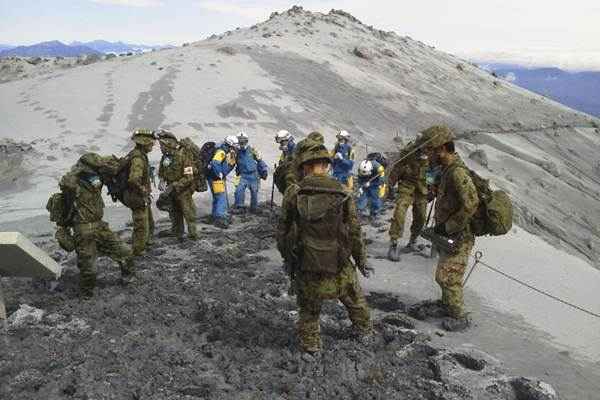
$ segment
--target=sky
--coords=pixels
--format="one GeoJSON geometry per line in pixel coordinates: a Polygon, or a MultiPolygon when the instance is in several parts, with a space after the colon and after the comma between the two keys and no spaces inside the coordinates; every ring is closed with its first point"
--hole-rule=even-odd
{"type": "Polygon", "coordinates": [[[250,25],[268,18],[271,12],[285,10],[296,4],[313,11],[328,11],[333,8],[346,10],[367,24],[383,30],[391,30],[457,55],[483,61],[518,62],[522,64],[560,66],[571,69],[600,69],[600,1],[588,0],[553,1],[545,0],[416,0],[323,0],[317,1],[255,0],[39,0],[0,0],[0,44],[30,44],[46,40],[81,41],[100,39],[149,44],[178,44],[199,40],[212,34],[250,25]]]}

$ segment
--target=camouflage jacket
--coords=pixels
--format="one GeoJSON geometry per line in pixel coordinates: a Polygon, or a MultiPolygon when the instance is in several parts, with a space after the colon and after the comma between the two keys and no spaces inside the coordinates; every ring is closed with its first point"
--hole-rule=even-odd
{"type": "Polygon", "coordinates": [[[66,196],[70,196],[73,200],[73,217],[72,224],[74,225],[98,222],[103,219],[104,203],[102,197],[102,186],[98,187],[93,186],[79,177],[77,173],[67,173],[61,180],[60,185],[66,196]]]}
{"type": "Polygon", "coordinates": [[[448,234],[453,234],[468,231],[471,219],[477,210],[479,202],[476,188],[464,163],[457,154],[456,159],[442,171],[441,181],[438,190],[435,213],[436,224],[444,224],[445,229],[448,234]]]}
{"type": "Polygon", "coordinates": [[[147,154],[137,147],[129,153],[127,157],[128,157],[130,164],[129,170],[128,185],[131,190],[131,196],[136,198],[135,202],[140,204],[147,203],[147,197],[151,192],[150,167],[147,154]]]}
{"type": "Polygon", "coordinates": [[[184,192],[187,190],[195,190],[196,181],[195,177],[198,173],[197,167],[195,165],[193,155],[186,151],[183,147],[179,147],[176,152],[172,155],[163,154],[160,164],[158,175],[160,179],[165,181],[170,186],[178,193],[184,192]]]}
{"type": "Polygon", "coordinates": [[[277,240],[278,248],[285,261],[297,264],[297,268],[301,271],[315,272],[320,268],[313,264],[326,262],[324,268],[330,268],[327,272],[340,271],[344,268],[352,265],[350,256],[357,265],[366,265],[366,251],[354,201],[347,193],[342,185],[331,176],[322,176],[312,175],[304,178],[298,185],[292,185],[286,189],[282,205],[282,214],[278,225],[277,240]],[[328,204],[341,207],[342,225],[339,227],[329,223],[328,204]],[[331,257],[331,249],[337,249],[337,256],[331,257]],[[306,216],[306,210],[314,216],[306,216]]]}
{"type": "Polygon", "coordinates": [[[394,164],[389,174],[388,182],[390,186],[394,186],[397,182],[399,186],[398,190],[400,191],[404,188],[412,189],[413,188],[423,195],[427,194],[426,174],[428,167],[428,161],[420,159],[414,153],[406,159],[394,164]]]}

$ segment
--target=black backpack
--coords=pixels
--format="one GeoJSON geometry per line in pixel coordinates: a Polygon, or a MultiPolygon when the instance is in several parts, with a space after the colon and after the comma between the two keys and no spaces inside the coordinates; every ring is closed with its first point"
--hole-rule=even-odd
{"type": "Polygon", "coordinates": [[[130,173],[131,158],[127,156],[119,160],[119,168],[117,173],[110,181],[106,182],[108,193],[111,197],[112,201],[115,202],[119,201],[126,206],[131,208],[131,204],[128,204],[128,202],[125,194],[128,189],[128,181],[130,173]]]}
{"type": "Polygon", "coordinates": [[[379,152],[372,152],[374,153],[369,153],[367,156],[367,160],[371,161],[375,161],[381,165],[385,168],[387,168],[388,164],[387,160],[383,154],[379,152]]]}
{"type": "Polygon", "coordinates": [[[203,171],[206,176],[210,176],[209,166],[211,161],[212,160],[217,149],[217,146],[215,142],[210,141],[204,143],[200,149],[200,156],[202,161],[203,171]]]}

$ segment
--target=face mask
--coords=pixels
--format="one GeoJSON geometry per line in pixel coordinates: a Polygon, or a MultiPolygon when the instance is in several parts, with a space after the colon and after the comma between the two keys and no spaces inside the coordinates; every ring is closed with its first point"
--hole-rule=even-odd
{"type": "Polygon", "coordinates": [[[286,141],[282,141],[281,143],[280,141],[279,149],[282,151],[287,152],[288,150],[288,142],[286,141]]]}
{"type": "Polygon", "coordinates": [[[84,179],[85,181],[93,187],[96,188],[98,188],[102,186],[102,182],[99,176],[97,175],[87,175],[84,179]]]}
{"type": "Polygon", "coordinates": [[[172,160],[171,157],[167,157],[169,156],[165,157],[164,158],[162,163],[164,167],[167,167],[171,165],[172,164],[172,160]]]}

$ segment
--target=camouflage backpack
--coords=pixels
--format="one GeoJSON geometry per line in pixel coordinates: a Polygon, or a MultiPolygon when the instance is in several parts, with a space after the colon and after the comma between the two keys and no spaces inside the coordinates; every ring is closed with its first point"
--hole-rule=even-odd
{"type": "Polygon", "coordinates": [[[483,178],[473,171],[467,168],[477,191],[480,202],[477,210],[471,221],[470,225],[472,233],[476,236],[482,236],[486,235],[497,236],[503,235],[509,232],[512,227],[513,215],[512,203],[510,198],[506,192],[499,190],[493,191],[490,186],[489,180],[483,178]]]}
{"type": "Polygon", "coordinates": [[[297,198],[298,228],[299,255],[301,260],[301,271],[323,274],[336,274],[350,256],[350,244],[348,224],[345,220],[347,202],[351,195],[342,189],[329,188],[319,185],[312,186],[305,180],[311,178],[305,178],[301,185],[297,198]]]}
{"type": "Polygon", "coordinates": [[[187,137],[179,141],[180,144],[191,156],[198,172],[198,176],[196,176],[196,186],[195,190],[199,192],[206,192],[208,189],[205,172],[205,162],[202,149],[197,146],[192,140],[191,138],[187,137]]]}
{"type": "Polygon", "coordinates": [[[46,204],[46,208],[49,213],[49,217],[50,221],[55,223],[59,226],[65,227],[70,226],[72,222],[73,212],[73,201],[69,199],[69,196],[62,192],[58,192],[51,195],[46,204]]]}

